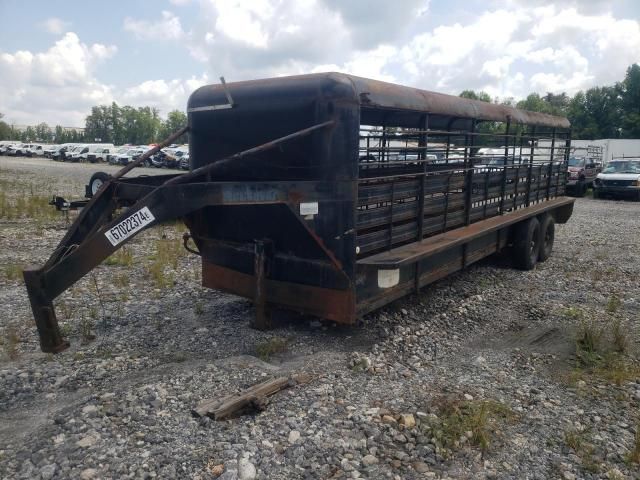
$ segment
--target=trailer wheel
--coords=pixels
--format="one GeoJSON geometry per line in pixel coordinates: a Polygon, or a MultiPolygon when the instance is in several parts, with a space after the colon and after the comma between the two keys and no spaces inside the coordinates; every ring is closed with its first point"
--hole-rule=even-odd
{"type": "Polygon", "coordinates": [[[528,220],[523,221],[516,225],[514,234],[513,257],[513,261],[516,267],[523,270],[530,270],[534,268],[538,259],[540,248],[540,222],[534,217],[528,220]]]}
{"type": "Polygon", "coordinates": [[[539,263],[547,260],[551,255],[553,247],[555,234],[555,221],[551,214],[545,214],[540,221],[540,244],[538,258],[539,263]]]}
{"type": "Polygon", "coordinates": [[[111,176],[104,172],[96,172],[91,177],[88,185],[90,189],[88,189],[92,197],[96,194],[100,188],[111,176]]]}

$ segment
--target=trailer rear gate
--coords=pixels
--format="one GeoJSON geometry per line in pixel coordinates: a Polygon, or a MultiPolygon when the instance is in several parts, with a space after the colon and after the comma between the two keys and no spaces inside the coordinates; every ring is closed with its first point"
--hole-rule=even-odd
{"type": "Polygon", "coordinates": [[[144,228],[173,217],[183,218],[202,260],[203,285],[254,299],[257,308],[256,327],[268,327],[270,308],[290,309],[349,324],[364,314],[504,248],[514,241],[514,230],[531,218],[562,223],[569,219],[574,201],[563,196],[570,143],[570,127],[567,119],[340,74],[329,73],[206,86],[193,93],[188,104],[191,173],[154,180],[145,177],[112,179],[89,204],[46,267],[25,272],[34,314],[47,351],[60,351],[62,339],[50,340],[57,325],[54,314],[46,310],[55,296],[122,245],[104,242],[109,231],[127,219],[127,212],[109,223],[108,216],[116,207],[128,206],[131,213],[148,208],[155,219],[144,228]],[[479,154],[482,147],[499,148],[502,154],[489,157],[479,154]],[[58,289],[45,286],[65,277],[58,289]],[[537,146],[544,138],[550,146],[537,146]]]}

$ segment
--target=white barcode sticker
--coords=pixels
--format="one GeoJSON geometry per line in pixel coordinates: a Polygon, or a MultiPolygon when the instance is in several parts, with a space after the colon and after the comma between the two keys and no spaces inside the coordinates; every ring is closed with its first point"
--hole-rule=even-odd
{"type": "Polygon", "coordinates": [[[156,219],[147,206],[134,213],[107,231],[105,235],[112,245],[115,246],[119,244],[136,233],[155,220],[156,219]]]}

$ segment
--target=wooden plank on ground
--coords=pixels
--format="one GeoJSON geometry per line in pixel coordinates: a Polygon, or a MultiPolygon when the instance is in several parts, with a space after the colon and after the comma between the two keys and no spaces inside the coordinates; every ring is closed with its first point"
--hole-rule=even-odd
{"type": "Polygon", "coordinates": [[[262,382],[246,389],[236,394],[230,394],[218,399],[208,399],[201,402],[192,410],[192,414],[197,417],[208,416],[216,420],[222,420],[247,411],[256,410],[262,410],[266,404],[266,398],[284,389],[311,381],[311,376],[304,374],[300,374],[287,377],[280,377],[262,382]]]}

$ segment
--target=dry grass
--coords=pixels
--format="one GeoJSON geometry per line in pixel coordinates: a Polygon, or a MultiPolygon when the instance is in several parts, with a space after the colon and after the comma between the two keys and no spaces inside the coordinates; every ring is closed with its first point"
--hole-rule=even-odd
{"type": "Polygon", "coordinates": [[[49,205],[50,197],[33,193],[33,192],[14,197],[9,197],[5,192],[0,192],[0,218],[11,220],[26,218],[45,220],[53,220],[61,217],[54,207],[49,205]]]}
{"type": "Polygon", "coordinates": [[[637,358],[631,350],[632,339],[629,335],[629,331],[623,321],[615,315],[620,306],[620,301],[614,296],[609,299],[606,308],[607,316],[599,321],[592,319],[587,320],[582,318],[576,335],[575,372],[575,378],[585,377],[587,375],[593,375],[599,378],[617,385],[621,385],[628,381],[640,378],[640,366],[637,358]]]}
{"type": "Polygon", "coordinates": [[[264,341],[257,344],[255,348],[257,356],[264,361],[269,361],[272,355],[282,353],[287,351],[288,347],[289,340],[285,338],[276,336],[264,341]]]}
{"type": "Polygon", "coordinates": [[[130,250],[123,246],[113,254],[104,260],[103,264],[109,266],[121,266],[128,267],[133,264],[133,256],[130,250]]]}
{"type": "Polygon", "coordinates": [[[15,264],[11,264],[4,267],[4,277],[9,281],[14,281],[22,279],[22,266],[15,264]]]}
{"type": "Polygon", "coordinates": [[[640,464],[640,423],[637,423],[633,446],[626,459],[628,463],[640,464]]]}
{"type": "Polygon", "coordinates": [[[483,455],[488,451],[498,432],[501,424],[516,417],[507,406],[496,401],[463,400],[447,398],[436,400],[435,406],[438,412],[438,417],[424,426],[422,430],[428,430],[428,434],[435,438],[438,446],[449,451],[457,450],[467,443],[480,449],[483,455]]]}
{"type": "Polygon", "coordinates": [[[588,431],[568,430],[564,432],[564,441],[567,446],[574,451],[576,455],[580,458],[584,469],[592,473],[597,473],[600,469],[598,462],[594,458],[594,453],[595,449],[593,444],[589,440],[589,436],[588,431]]]}
{"type": "Polygon", "coordinates": [[[174,286],[179,259],[186,254],[179,240],[165,238],[161,238],[155,241],[154,248],[154,253],[150,258],[151,264],[147,266],[147,275],[152,281],[156,288],[162,289],[174,286]]]}
{"type": "Polygon", "coordinates": [[[5,333],[2,339],[2,343],[3,349],[9,359],[14,360],[18,358],[19,354],[18,345],[20,342],[20,337],[17,328],[13,325],[9,325],[6,329],[5,333]]]}
{"type": "Polygon", "coordinates": [[[129,286],[130,284],[130,278],[129,274],[125,273],[115,274],[112,281],[114,285],[121,288],[125,288],[129,286]]]}

